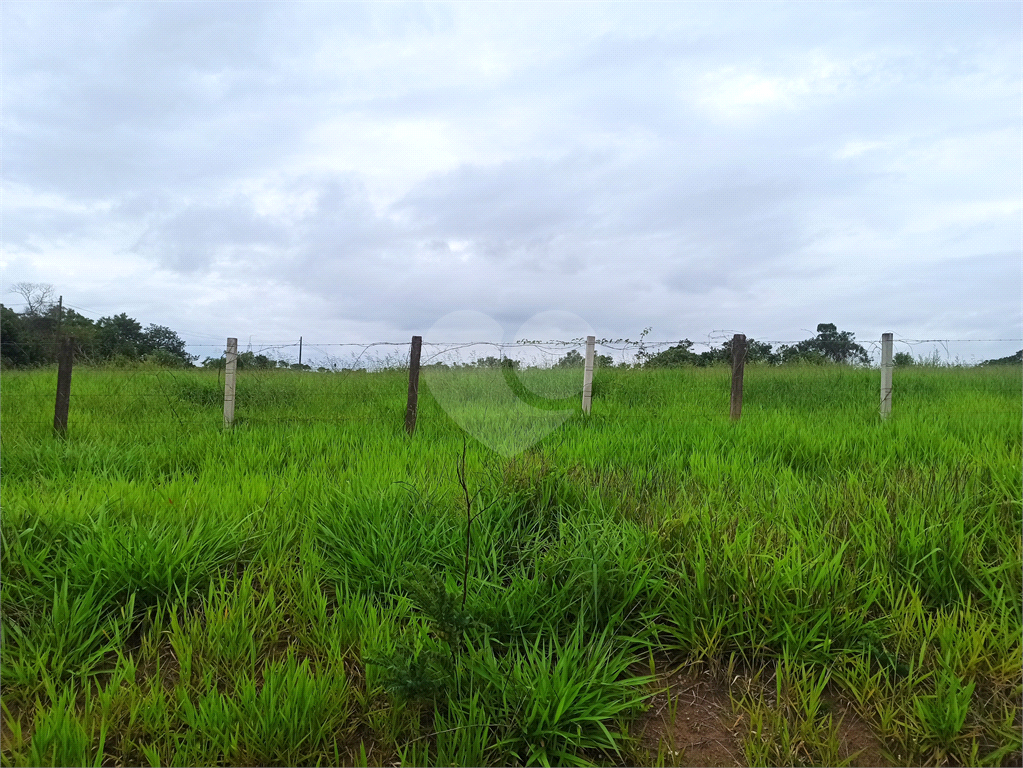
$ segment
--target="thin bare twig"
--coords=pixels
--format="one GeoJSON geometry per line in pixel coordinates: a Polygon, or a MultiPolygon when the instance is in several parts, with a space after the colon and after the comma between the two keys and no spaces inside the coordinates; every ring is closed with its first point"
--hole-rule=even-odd
{"type": "MultiPolygon", "coordinates": [[[[466,507],[467,525],[465,554],[464,558],[463,591],[462,608],[464,609],[467,599],[469,564],[471,545],[471,524],[475,517],[472,512],[473,504],[482,492],[482,486],[471,496],[468,488],[466,466],[467,442],[463,435],[463,445],[461,459],[456,461],[456,473],[458,481],[462,489],[466,507]]],[[[481,511],[485,511],[496,502],[496,498],[481,511]]]]}
{"type": "Polygon", "coordinates": [[[468,573],[471,542],[472,504],[476,496],[470,497],[466,479],[466,463],[467,441],[463,435],[463,446],[461,460],[456,466],[458,480],[462,488],[465,500],[467,519],[466,544],[464,565],[462,609],[464,609],[467,599],[468,573]]]}

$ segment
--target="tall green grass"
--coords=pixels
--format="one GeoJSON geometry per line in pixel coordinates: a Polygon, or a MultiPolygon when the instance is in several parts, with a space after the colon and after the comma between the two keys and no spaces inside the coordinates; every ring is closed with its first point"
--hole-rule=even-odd
{"type": "Polygon", "coordinates": [[[0,537],[4,765],[105,763],[144,764],[625,764],[657,758],[635,751],[644,703],[659,684],[644,670],[651,655],[743,670],[748,683],[734,702],[752,724],[745,759],[762,764],[833,764],[837,722],[823,706],[826,695],[850,703],[896,764],[1018,764],[1020,757],[1023,383],[1019,370],[914,368],[896,371],[892,419],[879,422],[879,372],[838,366],[773,369],[747,369],[742,421],[728,421],[729,373],[726,369],[598,370],[589,417],[572,398],[576,371],[526,372],[497,395],[503,372],[425,372],[416,435],[404,434],[404,373],[239,373],[236,427],[222,429],[222,381],[216,372],[75,370],[67,439],[51,435],[56,371],[6,372],[0,381],[2,474],[0,537]],[[500,442],[509,407],[548,426],[500,442]],[[472,531],[456,470],[465,443],[472,531]],[[476,441],[457,423],[483,425],[491,444],[476,441]],[[558,398],[551,410],[533,411],[543,398],[558,398]]]}

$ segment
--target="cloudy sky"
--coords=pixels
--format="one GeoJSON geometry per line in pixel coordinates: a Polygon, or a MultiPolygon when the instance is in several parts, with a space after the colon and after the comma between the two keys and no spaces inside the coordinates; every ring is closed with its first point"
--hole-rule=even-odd
{"type": "MultiPolygon", "coordinates": [[[[444,326],[448,313],[484,313],[511,339],[532,316],[577,317],[600,336],[636,338],[649,325],[652,338],[701,340],[731,331],[774,340],[805,339],[819,322],[832,322],[866,340],[890,330],[906,338],[1020,338],[1023,225],[1023,18],[1019,2],[913,3],[636,3],[373,4],[217,2],[47,3],[7,1],[1,5],[2,277],[5,287],[20,280],[52,283],[68,304],[95,318],[124,311],[144,322],[169,325],[194,344],[223,340],[394,341],[444,326]]],[[[1023,344],[1008,342],[959,347],[964,354],[1006,355],[1023,344]]]]}

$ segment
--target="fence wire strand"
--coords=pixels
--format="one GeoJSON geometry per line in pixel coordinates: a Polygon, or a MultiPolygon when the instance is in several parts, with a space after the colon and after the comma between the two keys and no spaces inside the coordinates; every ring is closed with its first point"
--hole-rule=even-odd
{"type": "MultiPolygon", "coordinates": [[[[404,394],[396,384],[393,404],[362,402],[356,411],[343,411],[366,394],[356,378],[377,371],[408,371],[410,342],[300,342],[291,340],[274,343],[250,340],[237,357],[236,426],[373,424],[399,428],[405,409],[404,394]],[[339,412],[310,414],[302,411],[306,394],[302,377],[311,371],[325,374],[316,380],[317,394],[308,403],[337,403],[339,412]],[[310,362],[294,363],[299,347],[310,362]]],[[[187,344],[189,359],[202,362],[196,368],[165,368],[146,361],[104,361],[77,348],[70,414],[73,428],[109,428],[176,424],[185,429],[222,429],[226,343],[213,344],[187,344]],[[103,376],[103,391],[82,390],[83,368],[85,376],[103,376]]],[[[586,338],[502,341],[423,341],[422,369],[441,367],[454,371],[498,367],[512,360],[511,367],[535,368],[580,367],[586,338]]],[[[716,353],[715,363],[728,364],[720,354],[731,337],[712,333],[707,341],[596,338],[598,365],[638,367],[667,350],[681,349],[694,355],[716,353]]],[[[51,365],[46,376],[26,378],[23,389],[6,388],[0,405],[3,427],[48,428],[52,425],[55,368],[51,365]]],[[[893,344],[912,350],[923,344],[941,344],[945,355],[937,353],[919,362],[936,367],[970,367],[952,355],[953,345],[1023,342],[1023,338],[975,339],[962,338],[930,339],[896,337],[893,344]]],[[[948,419],[990,415],[991,411],[951,407],[943,412],[948,419]]],[[[863,340],[859,342],[873,356],[880,350],[881,340],[863,340]]],[[[807,339],[791,341],[768,339],[758,343],[772,345],[797,344],[807,339]]],[[[3,372],[5,382],[23,379],[8,366],[3,372]]],[[[56,353],[59,340],[34,342],[56,353]]]]}

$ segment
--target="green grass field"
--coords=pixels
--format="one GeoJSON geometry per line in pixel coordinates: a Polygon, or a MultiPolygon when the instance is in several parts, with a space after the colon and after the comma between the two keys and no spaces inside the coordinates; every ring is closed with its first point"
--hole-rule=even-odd
{"type": "Polygon", "coordinates": [[[68,438],[51,435],[56,371],[5,372],[0,382],[2,445],[2,765],[708,765],[1019,765],[1021,756],[1021,533],[1023,382],[1019,369],[897,369],[892,420],[878,420],[879,371],[838,367],[748,368],[742,421],[728,421],[729,370],[598,370],[592,415],[580,413],[576,371],[527,372],[520,383],[537,397],[571,397],[570,412],[530,411],[486,372],[425,371],[417,432],[411,440],[403,430],[405,373],[239,373],[236,426],[222,430],[222,383],[216,372],[75,370],[68,438]]]}

